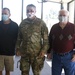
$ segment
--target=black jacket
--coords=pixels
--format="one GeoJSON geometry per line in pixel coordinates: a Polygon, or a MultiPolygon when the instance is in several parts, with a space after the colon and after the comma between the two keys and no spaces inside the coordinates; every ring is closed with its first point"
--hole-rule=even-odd
{"type": "Polygon", "coordinates": [[[0,21],[0,55],[6,55],[11,56],[15,55],[15,46],[17,38],[18,32],[18,27],[17,23],[16,23],[11,20],[12,21],[8,24],[4,24],[3,21],[0,21]]]}

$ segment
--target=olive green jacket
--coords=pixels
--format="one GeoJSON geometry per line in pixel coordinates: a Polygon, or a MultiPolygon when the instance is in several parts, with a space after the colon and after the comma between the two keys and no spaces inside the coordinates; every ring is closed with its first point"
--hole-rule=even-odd
{"type": "Polygon", "coordinates": [[[40,19],[36,17],[34,18],[36,19],[32,20],[27,19],[27,18],[22,21],[19,27],[18,37],[16,47],[19,48],[19,52],[20,51],[22,55],[29,54],[33,54],[37,55],[42,51],[46,53],[46,52],[48,49],[48,29],[45,23],[43,23],[45,22],[40,19]]]}

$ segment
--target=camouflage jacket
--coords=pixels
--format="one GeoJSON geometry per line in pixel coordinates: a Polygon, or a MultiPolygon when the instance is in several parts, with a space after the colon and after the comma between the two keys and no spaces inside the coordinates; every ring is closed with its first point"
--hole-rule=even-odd
{"type": "Polygon", "coordinates": [[[19,27],[19,31],[18,36],[17,43],[16,47],[18,47],[22,55],[27,54],[25,53],[36,54],[40,53],[40,51],[42,51],[46,52],[48,49],[48,28],[47,28],[45,23],[40,19],[36,17],[35,19],[31,21],[32,20],[27,19],[27,18],[22,21],[19,27]]]}

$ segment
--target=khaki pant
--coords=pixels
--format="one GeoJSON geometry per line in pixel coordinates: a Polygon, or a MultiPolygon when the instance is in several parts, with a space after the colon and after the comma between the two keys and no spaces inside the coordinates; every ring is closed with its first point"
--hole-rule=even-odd
{"type": "Polygon", "coordinates": [[[3,71],[4,67],[5,69],[5,70],[9,71],[13,71],[14,67],[14,56],[12,56],[0,55],[0,71],[3,71]]]}

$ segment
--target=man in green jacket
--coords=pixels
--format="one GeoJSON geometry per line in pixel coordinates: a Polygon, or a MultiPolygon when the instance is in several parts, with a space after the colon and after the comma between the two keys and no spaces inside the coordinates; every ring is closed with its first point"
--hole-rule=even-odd
{"type": "Polygon", "coordinates": [[[36,7],[32,4],[29,4],[28,6],[27,4],[26,11],[27,18],[22,21],[19,27],[19,30],[17,43],[16,48],[20,53],[21,57],[20,64],[20,69],[22,73],[22,75],[29,75],[29,70],[31,65],[33,73],[35,75],[40,75],[40,72],[43,67],[44,63],[44,58],[45,60],[44,56],[46,52],[48,49],[48,28],[47,28],[45,23],[43,23],[45,22],[35,16],[36,11],[36,7]]]}

